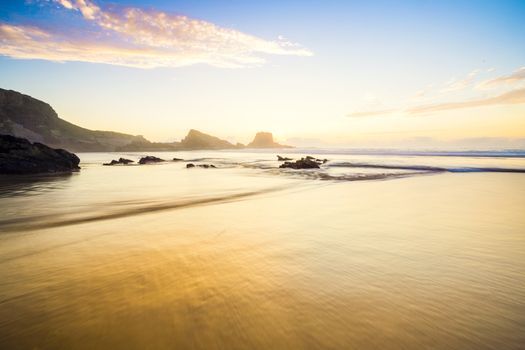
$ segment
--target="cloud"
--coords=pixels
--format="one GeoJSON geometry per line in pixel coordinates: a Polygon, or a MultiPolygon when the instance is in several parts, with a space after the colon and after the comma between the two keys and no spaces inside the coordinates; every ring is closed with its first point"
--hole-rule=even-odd
{"type": "Polygon", "coordinates": [[[395,113],[404,113],[413,115],[426,114],[451,110],[497,105],[508,105],[525,103],[525,88],[522,88],[507,92],[497,96],[486,98],[455,102],[450,102],[426,105],[420,105],[402,110],[398,109],[392,109],[371,111],[357,112],[351,113],[346,116],[351,117],[367,117],[392,114],[395,113]]]}
{"type": "Polygon", "coordinates": [[[469,75],[465,78],[460,80],[453,79],[449,82],[448,82],[444,88],[439,91],[442,93],[452,92],[456,91],[463,90],[470,86],[474,81],[476,76],[477,76],[480,71],[481,70],[477,69],[468,74],[469,75]]]}
{"type": "Polygon", "coordinates": [[[414,107],[406,110],[409,114],[421,114],[451,110],[496,105],[505,105],[525,103],[525,88],[523,89],[519,89],[504,93],[500,95],[493,97],[457,102],[453,102],[419,106],[414,107]]]}
{"type": "MultiPolygon", "coordinates": [[[[514,85],[513,90],[507,92],[496,96],[452,102],[446,102],[431,104],[425,104],[413,105],[416,101],[427,95],[433,86],[429,85],[412,96],[412,103],[395,109],[391,109],[383,108],[375,110],[368,110],[353,112],[346,116],[351,118],[381,116],[392,114],[408,114],[412,115],[425,114],[450,110],[488,106],[493,105],[508,105],[525,103],[525,86],[520,82],[525,82],[525,67],[522,67],[511,74],[486,81],[482,85],[489,87],[497,87],[501,85],[514,85]]],[[[439,92],[456,91],[461,90],[467,87],[471,86],[470,93],[474,93],[479,86],[472,86],[474,79],[482,71],[477,69],[468,74],[466,78],[461,80],[452,80],[445,84],[446,88],[439,92]]],[[[495,69],[490,67],[489,72],[495,69]]]]}
{"type": "Polygon", "coordinates": [[[484,81],[477,86],[477,88],[482,89],[489,89],[507,85],[511,85],[525,80],[525,67],[522,67],[517,70],[511,74],[484,81]]]}
{"type": "Polygon", "coordinates": [[[219,67],[231,68],[262,65],[265,61],[264,55],[282,55],[311,56],[312,52],[281,37],[274,41],[267,40],[205,21],[158,11],[148,11],[137,8],[126,8],[115,11],[105,10],[89,0],[53,0],[65,10],[78,12],[87,24],[94,25],[97,30],[94,34],[91,29],[76,36],[69,33],[66,29],[61,32],[52,32],[29,26],[0,23],[0,55],[23,59],[40,59],[56,61],[78,61],[110,64],[143,68],[166,67],[178,67],[201,63],[219,67]]]}

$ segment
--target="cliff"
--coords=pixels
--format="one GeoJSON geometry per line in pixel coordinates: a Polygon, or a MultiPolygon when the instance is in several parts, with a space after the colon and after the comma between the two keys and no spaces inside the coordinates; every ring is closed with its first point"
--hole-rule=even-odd
{"type": "Polygon", "coordinates": [[[32,142],[39,142],[57,148],[63,148],[73,151],[113,151],[118,147],[126,145],[132,142],[149,142],[141,136],[136,136],[108,131],[96,131],[80,127],[61,119],[49,104],[18,92],[10,90],[0,89],[0,134],[6,134],[25,138],[32,142]]]}

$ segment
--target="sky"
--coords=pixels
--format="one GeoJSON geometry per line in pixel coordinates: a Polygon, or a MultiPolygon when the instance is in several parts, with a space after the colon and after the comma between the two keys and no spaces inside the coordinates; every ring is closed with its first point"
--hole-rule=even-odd
{"type": "Polygon", "coordinates": [[[249,142],[257,131],[271,131],[277,140],[298,146],[338,147],[471,148],[525,148],[525,1],[484,0],[398,1],[261,1],[215,0],[211,1],[135,0],[107,1],[97,0],[0,0],[0,87],[24,93],[50,103],[60,117],[83,127],[144,135],[149,141],[179,141],[191,127],[235,142],[249,142]]]}

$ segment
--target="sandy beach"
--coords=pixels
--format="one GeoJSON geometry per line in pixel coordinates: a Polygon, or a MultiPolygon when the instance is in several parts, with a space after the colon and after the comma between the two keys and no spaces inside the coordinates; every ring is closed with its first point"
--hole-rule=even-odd
{"type": "MultiPolygon", "coordinates": [[[[525,177],[519,173],[435,173],[383,180],[355,181],[321,181],[238,166],[213,169],[186,169],[180,164],[109,168],[94,161],[83,166],[82,175],[45,183],[3,186],[0,250],[0,348],[226,349],[344,348],[437,349],[519,349],[525,341],[523,329],[525,325],[525,216],[525,177]],[[47,215],[34,211],[29,219],[14,220],[29,212],[28,206],[45,209],[47,215]],[[104,201],[104,191],[110,187],[116,195],[111,202],[104,201]],[[115,218],[96,218],[98,213],[121,213],[115,218]],[[203,198],[222,198],[217,201],[202,202],[203,198]],[[106,182],[108,172],[112,172],[114,181],[106,182]],[[143,191],[137,191],[133,184],[142,184],[143,191]]],[[[273,155],[241,155],[272,160],[273,155]]]]}

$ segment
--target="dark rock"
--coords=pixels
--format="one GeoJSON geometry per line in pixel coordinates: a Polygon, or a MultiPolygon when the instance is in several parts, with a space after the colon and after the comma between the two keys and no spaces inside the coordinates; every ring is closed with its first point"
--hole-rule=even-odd
{"type": "Polygon", "coordinates": [[[140,158],[139,163],[140,164],[147,164],[151,163],[164,162],[164,160],[154,156],[148,156],[140,158]]]}
{"type": "Polygon", "coordinates": [[[207,168],[216,168],[216,166],[212,164],[200,164],[196,165],[192,163],[188,163],[186,166],[186,168],[192,168],[197,167],[209,169],[207,168]]]}
{"type": "Polygon", "coordinates": [[[287,161],[280,165],[280,168],[303,169],[316,169],[320,168],[320,166],[319,162],[316,162],[314,158],[310,157],[305,157],[307,158],[301,158],[301,159],[294,162],[291,162],[287,161]]]}
{"type": "Polygon", "coordinates": [[[184,159],[178,158],[173,158],[173,161],[184,161],[184,159]]]}
{"type": "Polygon", "coordinates": [[[129,159],[121,158],[119,158],[118,162],[122,164],[126,164],[124,165],[131,163],[135,162],[134,161],[129,159]]]}
{"type": "Polygon", "coordinates": [[[7,135],[0,135],[0,174],[25,174],[48,173],[70,172],[80,170],[79,165],[80,159],[74,154],[62,149],[54,149],[38,142],[32,143],[25,139],[7,135]]]}
{"type": "Polygon", "coordinates": [[[104,163],[102,164],[106,166],[121,165],[127,165],[134,162],[133,160],[122,158],[117,159],[119,160],[113,160],[109,163],[104,163]]]}
{"type": "Polygon", "coordinates": [[[277,155],[278,162],[279,161],[291,161],[292,159],[293,158],[283,157],[279,156],[281,155],[277,155]]]}

